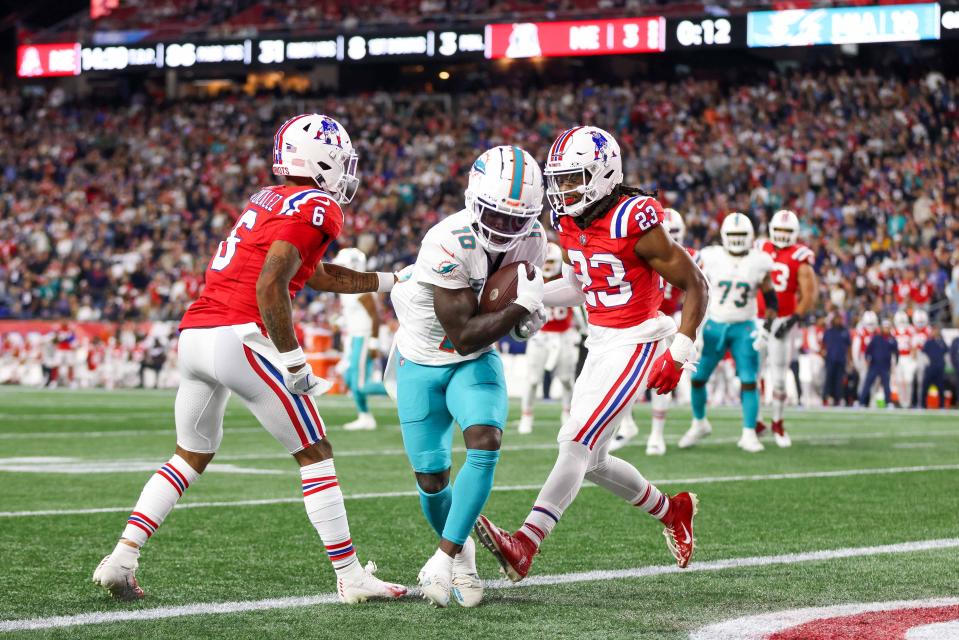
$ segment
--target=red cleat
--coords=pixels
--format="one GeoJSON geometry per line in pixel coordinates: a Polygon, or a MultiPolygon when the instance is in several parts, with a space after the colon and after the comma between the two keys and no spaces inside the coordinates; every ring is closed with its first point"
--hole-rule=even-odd
{"type": "Polygon", "coordinates": [[[668,547],[680,568],[687,568],[694,551],[695,541],[693,534],[693,519],[697,512],[698,500],[696,494],[682,492],[670,498],[669,510],[662,521],[666,526],[664,533],[668,547]]]}
{"type": "Polygon", "coordinates": [[[518,582],[525,578],[531,569],[533,558],[538,551],[537,546],[523,533],[510,534],[497,527],[484,516],[480,515],[475,525],[474,530],[479,540],[494,556],[500,565],[502,572],[513,582],[518,582]]]}
{"type": "Polygon", "coordinates": [[[761,420],[757,420],[755,431],[757,437],[761,436],[767,429],[767,425],[761,420]]]}

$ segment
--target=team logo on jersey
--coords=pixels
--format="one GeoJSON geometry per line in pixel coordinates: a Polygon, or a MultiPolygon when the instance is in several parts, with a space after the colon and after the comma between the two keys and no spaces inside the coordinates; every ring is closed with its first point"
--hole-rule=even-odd
{"type": "Polygon", "coordinates": [[[341,135],[337,123],[327,118],[323,118],[321,121],[321,127],[317,132],[314,139],[323,139],[326,144],[342,147],[341,135]]]}
{"type": "Polygon", "coordinates": [[[579,241],[581,245],[585,245],[587,239],[585,234],[580,234],[579,239],[579,241]]]}
{"type": "Polygon", "coordinates": [[[451,276],[459,264],[448,260],[443,260],[437,267],[433,267],[432,270],[436,273],[445,278],[453,277],[451,276]]]}
{"type": "Polygon", "coordinates": [[[608,159],[609,153],[609,141],[603,134],[596,130],[591,131],[591,137],[595,146],[594,159],[602,159],[605,163],[608,159]]]}

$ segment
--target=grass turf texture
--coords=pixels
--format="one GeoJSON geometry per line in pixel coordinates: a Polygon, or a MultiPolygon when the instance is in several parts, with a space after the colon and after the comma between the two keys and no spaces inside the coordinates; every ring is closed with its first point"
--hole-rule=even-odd
{"type": "MultiPolygon", "coordinates": [[[[950,549],[827,561],[490,591],[479,609],[434,610],[420,599],[352,607],[333,605],[119,623],[9,634],[32,638],[96,638],[123,635],[145,638],[388,637],[421,638],[513,637],[531,632],[540,637],[681,638],[699,626],[731,617],[802,606],[957,595],[955,577],[959,549],[950,549]]],[[[177,509],[144,549],[138,576],[149,597],[134,605],[116,603],[88,581],[95,565],[113,546],[150,470],[78,474],[1,472],[0,512],[118,507],[124,512],[0,518],[0,620],[200,603],[325,594],[334,590],[333,572],[300,503],[177,509]]],[[[694,562],[955,537],[959,507],[959,470],[896,474],[751,481],[660,483],[664,491],[693,490],[701,497],[694,562]]],[[[957,464],[959,421],[955,413],[939,415],[872,412],[788,412],[787,422],[795,441],[794,448],[747,455],[734,447],[741,423],[735,410],[712,410],[715,442],[685,452],[674,443],[688,425],[689,411],[675,408],[668,417],[668,456],[648,459],[643,453],[645,432],[620,453],[654,481],[957,464]]],[[[152,470],[170,456],[173,445],[173,393],[132,391],[93,392],[2,390],[0,394],[0,466],[15,458],[66,458],[48,463],[66,471],[77,465],[136,460],[152,470]]],[[[657,522],[597,487],[585,487],[535,561],[533,575],[671,564],[657,522]]],[[[238,402],[230,402],[219,462],[250,470],[279,471],[274,476],[210,471],[187,492],[181,503],[300,497],[296,465],[238,402]]],[[[345,433],[339,426],[355,416],[346,398],[323,398],[320,403],[335,451],[338,473],[345,495],[415,491],[392,406],[382,401],[373,408],[381,424],[376,432],[345,433]]],[[[382,577],[411,585],[436,543],[413,495],[347,499],[352,533],[362,560],[375,559],[382,577]]],[[[512,529],[522,523],[537,489],[554,464],[558,406],[540,405],[533,436],[518,436],[513,425],[507,430],[494,493],[484,512],[512,529]]],[[[491,556],[479,549],[479,570],[485,579],[498,576],[491,556]]],[[[634,411],[641,427],[649,423],[648,404],[634,411]]],[[[454,471],[463,460],[462,450],[454,456],[454,471]]]]}

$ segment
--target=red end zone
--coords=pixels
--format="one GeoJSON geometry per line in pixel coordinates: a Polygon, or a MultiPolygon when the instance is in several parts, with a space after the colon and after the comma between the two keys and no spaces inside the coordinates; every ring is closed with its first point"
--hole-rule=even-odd
{"type": "Polygon", "coordinates": [[[871,612],[836,618],[820,619],[769,635],[767,640],[895,640],[904,639],[911,628],[922,625],[955,620],[959,620],[959,605],[943,607],[904,609],[871,612]]]}

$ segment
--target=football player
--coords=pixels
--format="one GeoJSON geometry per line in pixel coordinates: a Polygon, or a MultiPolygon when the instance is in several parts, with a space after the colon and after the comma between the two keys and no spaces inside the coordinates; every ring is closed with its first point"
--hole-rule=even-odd
{"type": "Polygon", "coordinates": [[[909,315],[904,311],[900,310],[895,313],[893,319],[893,334],[898,346],[898,357],[893,374],[893,385],[898,397],[898,405],[904,407],[914,406],[912,401],[917,369],[916,346],[915,330],[910,321],[909,315]]]}
{"type": "Polygon", "coordinates": [[[755,453],[764,449],[757,437],[756,430],[759,408],[757,385],[760,352],[765,346],[769,329],[778,310],[778,301],[770,276],[774,263],[770,255],[752,247],[754,240],[753,224],[745,214],[734,212],[726,216],[720,228],[722,246],[707,246],[698,255],[712,291],[708,317],[702,332],[702,354],[698,368],[691,378],[693,419],[691,427],[677,443],[680,448],[691,447],[712,432],[711,425],[706,417],[707,381],[728,350],[732,355],[741,385],[741,400],[743,415],[743,431],[737,446],[745,451],[755,453]],[[761,290],[766,306],[766,322],[762,325],[756,325],[757,290],[761,290]]]}
{"type": "Polygon", "coordinates": [[[577,495],[586,478],[665,524],[666,543],[681,568],[688,565],[694,549],[693,520],[696,510],[696,496],[685,492],[666,496],[629,463],[607,453],[619,420],[635,399],[649,388],[663,394],[672,391],[695,357],[694,338],[707,306],[707,282],[686,251],[671,240],[662,226],[663,209],[653,196],[624,184],[620,146],[608,132],[591,126],[578,126],[563,132],[551,147],[545,170],[548,200],[557,217],[560,243],[564,251],[563,277],[546,285],[545,303],[550,306],[586,306],[589,329],[586,360],[574,387],[570,415],[558,434],[558,457],[521,529],[510,535],[481,515],[476,526],[477,534],[513,582],[526,577],[536,553],[577,495]],[[687,292],[679,334],[673,320],[660,312],[663,280],[687,292]]]}
{"type": "MultiPolygon", "coordinates": [[[[813,267],[814,255],[811,249],[797,242],[799,233],[799,220],[795,213],[789,210],[780,210],[773,215],[769,225],[770,239],[760,243],[760,249],[773,257],[774,264],[771,279],[778,301],[778,316],[771,326],[765,362],[766,381],[772,390],[772,418],[771,427],[776,444],[780,447],[791,447],[791,440],[784,428],[783,418],[786,399],[786,382],[790,364],[794,357],[795,336],[793,331],[800,319],[812,312],[818,298],[819,283],[813,267]]],[[[767,427],[762,421],[757,421],[756,433],[760,436],[767,427]]]]}
{"type": "Polygon", "coordinates": [[[913,311],[912,318],[914,335],[913,344],[916,361],[916,373],[914,379],[918,385],[917,406],[925,406],[926,400],[923,394],[926,372],[929,365],[929,358],[924,349],[925,344],[932,336],[932,327],[930,327],[928,313],[920,308],[913,311]]]}
{"type": "MultiPolygon", "coordinates": [[[[380,321],[378,299],[375,293],[340,294],[341,310],[341,326],[344,352],[343,359],[348,363],[343,377],[352,394],[358,413],[357,419],[343,425],[344,430],[374,430],[377,425],[374,417],[369,410],[368,395],[384,395],[386,391],[381,381],[373,380],[374,367],[379,355],[379,342],[380,321]]],[[[366,271],[366,255],[358,248],[343,248],[336,256],[334,263],[358,272],[366,271]]]]}
{"type": "Polygon", "coordinates": [[[396,598],[406,593],[405,587],[381,581],[361,566],[351,539],[347,516],[333,461],[333,453],[312,395],[323,391],[325,382],[314,375],[294,334],[292,298],[305,286],[344,294],[391,290],[396,278],[392,273],[360,273],[320,261],[330,243],[337,238],[344,222],[340,206],[350,202],[358,185],[355,154],[348,134],[336,120],[320,114],[303,114],[286,121],[274,136],[273,174],[286,177],[285,185],[265,187],[251,197],[227,238],[220,244],[207,269],[204,292],[182,317],[178,347],[180,383],[175,401],[176,453],[148,480],[113,552],[101,561],[92,579],[120,599],[131,600],[145,596],[135,577],[141,547],[153,536],[185,492],[195,484],[218,450],[223,434],[223,420],[228,398],[234,392],[272,435],[288,450],[299,465],[306,514],[322,540],[337,577],[337,591],[340,602],[358,602],[377,597],[396,598]]]}
{"type": "MultiPolygon", "coordinates": [[[[519,434],[528,434],[532,432],[534,421],[533,409],[536,392],[547,370],[552,372],[552,380],[559,384],[562,410],[561,417],[563,423],[568,419],[572,389],[575,377],[580,333],[573,325],[575,316],[574,309],[569,307],[548,307],[546,311],[547,321],[538,333],[530,338],[526,347],[526,363],[527,367],[526,388],[521,399],[522,412],[518,428],[519,434]]],[[[547,246],[547,251],[543,269],[544,281],[550,281],[561,277],[562,251],[559,245],[551,242],[547,246]]]]}
{"type": "Polygon", "coordinates": [[[516,146],[497,146],[482,154],[471,166],[465,197],[465,208],[434,225],[424,237],[410,278],[396,287],[391,296],[400,324],[388,367],[388,390],[395,374],[395,390],[404,445],[416,479],[423,515],[440,538],[439,547],[418,573],[424,597],[440,607],[448,606],[451,592],[461,606],[474,607],[482,600],[483,586],[475,571],[475,544],[469,534],[490,493],[508,409],[507,389],[501,359],[491,345],[510,333],[523,340],[531,336],[546,321],[542,306],[545,233],[538,219],[542,211],[543,188],[541,170],[529,154],[516,146]],[[488,278],[500,267],[523,260],[536,266],[533,278],[520,269],[515,302],[495,312],[479,314],[479,296],[488,278]],[[454,422],[462,430],[467,456],[452,487],[449,483],[454,422]]]}

